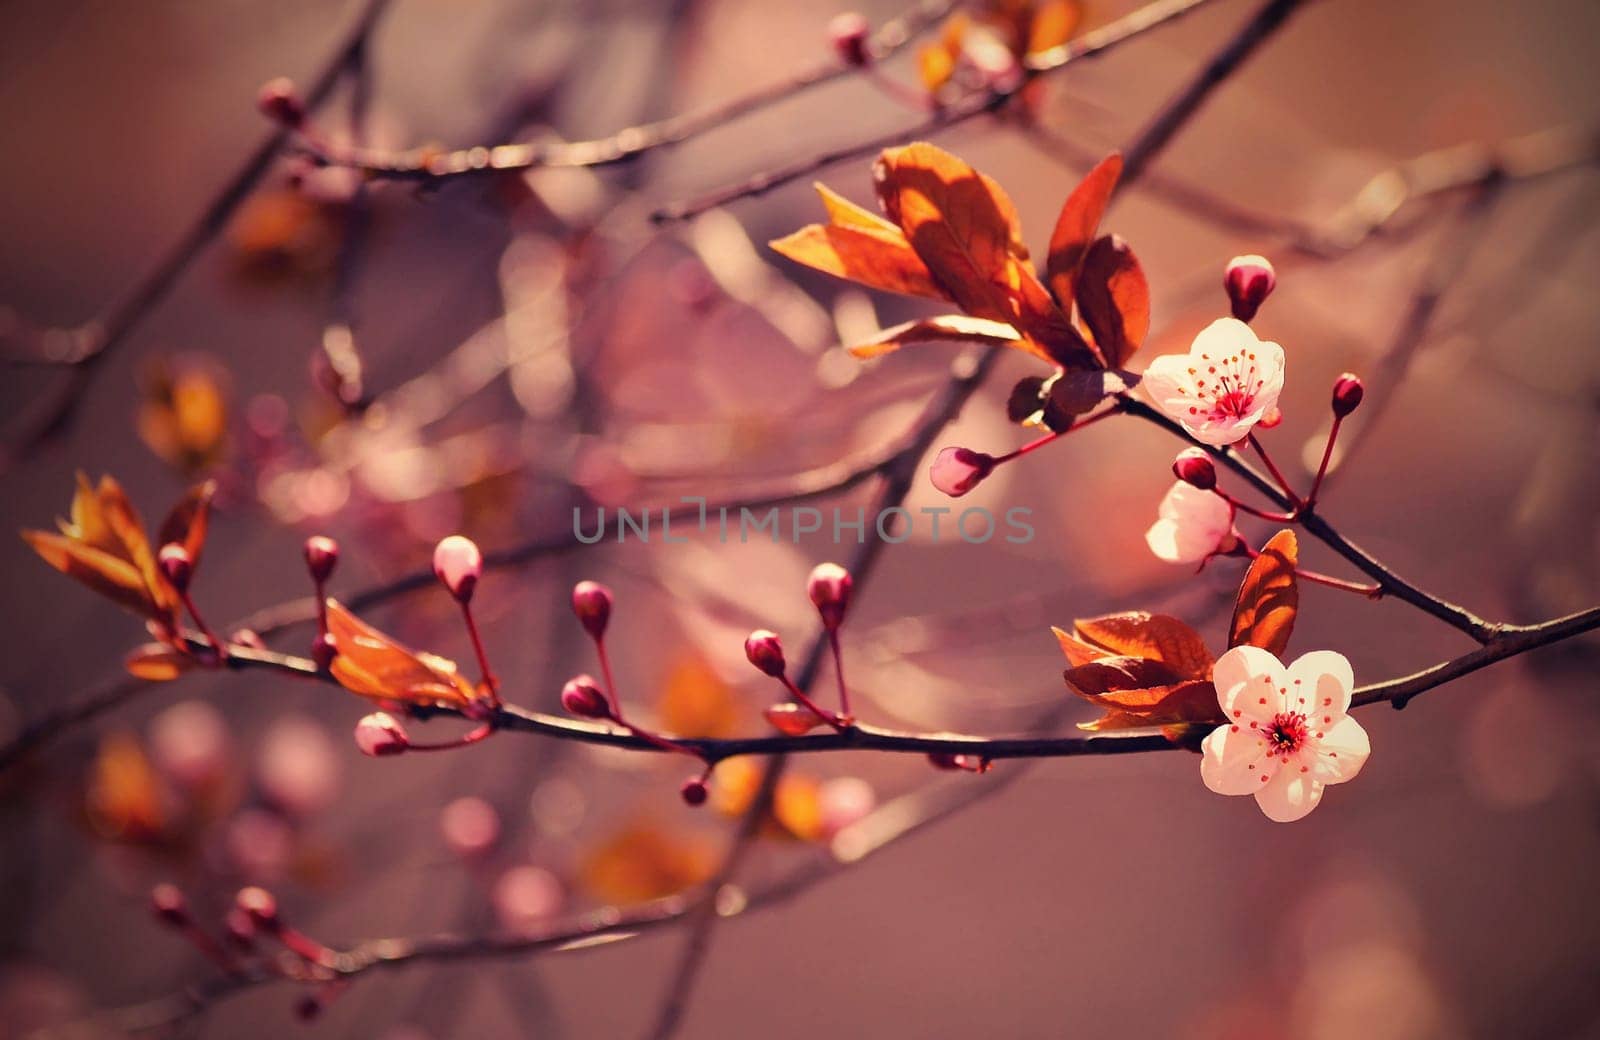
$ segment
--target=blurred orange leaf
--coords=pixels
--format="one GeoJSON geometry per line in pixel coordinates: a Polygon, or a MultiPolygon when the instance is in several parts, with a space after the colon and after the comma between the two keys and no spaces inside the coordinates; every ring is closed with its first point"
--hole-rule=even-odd
{"type": "Polygon", "coordinates": [[[731,687],[701,655],[691,652],[681,656],[669,672],[657,705],[657,711],[664,729],[677,736],[696,738],[719,738],[731,736],[736,732],[740,718],[739,703],[731,687]]]}
{"type": "Polygon", "coordinates": [[[148,643],[138,647],[127,655],[124,662],[126,670],[135,677],[149,681],[169,681],[179,677],[196,662],[193,657],[164,643],[148,643]]]}
{"type": "Polygon", "coordinates": [[[1246,572],[1238,594],[1230,628],[1229,647],[1248,645],[1259,647],[1281,657],[1291,635],[1298,609],[1296,573],[1298,546],[1293,530],[1284,529],[1268,541],[1246,572]]]}
{"type": "Polygon", "coordinates": [[[1033,54],[1067,43],[1082,21],[1082,4],[1076,0],[1047,0],[1034,6],[1024,53],[1033,54]]]}
{"type": "Polygon", "coordinates": [[[1113,153],[1096,165],[1074,189],[1062,207],[1050,240],[1046,266],[1048,283],[1057,300],[1068,307],[1076,297],[1075,286],[1079,271],[1094,241],[1098,227],[1121,173],[1122,161],[1120,154],[1113,153]]]}
{"type": "Polygon", "coordinates": [[[1139,262],[1131,249],[1119,236],[1109,235],[1098,238],[1085,256],[1075,287],[1079,316],[1090,331],[1106,365],[1113,369],[1123,367],[1143,342],[1150,325],[1150,296],[1148,284],[1139,262]]]}
{"type": "Polygon", "coordinates": [[[628,905],[672,895],[708,880],[713,874],[716,862],[713,850],[703,841],[691,836],[670,833],[646,823],[637,823],[624,828],[595,847],[582,859],[578,871],[579,880],[594,897],[604,902],[628,905]]]}
{"type": "Polygon", "coordinates": [[[333,677],[346,689],[361,696],[425,706],[465,707],[474,697],[474,687],[460,675],[455,662],[431,654],[413,651],[361,621],[335,600],[327,600],[328,629],[335,641],[336,655],[330,667],[333,677]]]}
{"type": "Polygon", "coordinates": [[[222,457],[228,430],[227,398],[215,364],[193,359],[177,362],[162,360],[151,367],[144,382],[143,399],[138,411],[136,425],[141,439],[160,458],[184,473],[193,474],[215,465],[222,457]]]}
{"type": "Polygon", "coordinates": [[[98,831],[110,838],[127,841],[147,841],[161,837],[167,824],[158,777],[137,738],[129,733],[115,733],[102,739],[90,771],[86,786],[86,808],[90,819],[98,831]]]}
{"type": "MultiPolygon", "coordinates": [[[[768,817],[763,826],[763,833],[769,836],[812,841],[824,836],[824,824],[820,796],[820,785],[814,777],[788,771],[779,780],[768,817]]],[[[713,804],[722,815],[735,818],[745,815],[759,791],[764,770],[764,764],[745,758],[733,758],[720,763],[713,774],[713,804]]]]}

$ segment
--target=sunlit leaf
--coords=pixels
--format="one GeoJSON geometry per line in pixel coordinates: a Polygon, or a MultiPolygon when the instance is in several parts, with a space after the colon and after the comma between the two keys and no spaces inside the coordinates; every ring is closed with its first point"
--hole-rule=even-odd
{"type": "Polygon", "coordinates": [[[1176,685],[1186,677],[1176,669],[1163,661],[1134,656],[1116,655],[1090,661],[1067,670],[1063,676],[1073,692],[1097,702],[1106,695],[1120,692],[1139,691],[1176,685]]]}
{"type": "Polygon", "coordinates": [[[1144,658],[1168,664],[1180,677],[1203,678],[1208,675],[1213,659],[1201,636],[1185,623],[1174,617],[1141,611],[1133,611],[1074,621],[1074,626],[1079,639],[1114,654],[1144,658]]]}
{"type": "Polygon", "coordinates": [[[1292,631],[1298,609],[1298,595],[1295,570],[1297,565],[1297,540],[1293,530],[1284,529],[1268,541],[1246,572],[1238,594],[1230,628],[1229,646],[1251,645],[1265,649],[1277,656],[1282,657],[1292,631]]]}
{"type": "Polygon", "coordinates": [[[1075,188],[1064,204],[1051,237],[1047,259],[1047,283],[1059,302],[1068,307],[1075,298],[1075,285],[1079,270],[1095,238],[1099,224],[1121,172],[1122,160],[1120,155],[1114,153],[1095,166],[1075,188]]]}
{"type": "Polygon", "coordinates": [[[706,842],[693,835],[675,834],[645,823],[635,823],[612,835],[587,853],[580,862],[577,875],[585,889],[599,901],[627,905],[672,895],[708,880],[716,868],[715,852],[706,842]]]}
{"type": "Polygon", "coordinates": [[[154,608],[144,578],[134,566],[126,561],[61,534],[34,530],[22,531],[22,537],[46,563],[120,605],[142,615],[149,615],[154,608]]]}
{"type": "Polygon", "coordinates": [[[344,687],[354,693],[374,699],[429,706],[464,707],[474,698],[473,686],[458,672],[455,662],[430,654],[413,651],[363,622],[335,600],[329,598],[327,602],[328,628],[335,641],[336,656],[330,667],[333,677],[344,687]]]}
{"type": "Polygon", "coordinates": [[[736,732],[740,719],[739,703],[731,686],[700,655],[690,652],[681,657],[669,671],[657,705],[657,711],[664,729],[677,736],[696,738],[723,738],[736,732]]]}
{"type": "Polygon", "coordinates": [[[1138,377],[1126,372],[1097,369],[1064,371],[1048,380],[1043,388],[1054,411],[1063,416],[1074,417],[1092,411],[1109,397],[1126,392],[1138,383],[1138,377]]]}
{"type": "Polygon", "coordinates": [[[1083,12],[1080,0],[1045,0],[1035,6],[1028,30],[1025,52],[1031,55],[1067,43],[1080,24],[1083,12]]]}
{"type": "Polygon", "coordinates": [[[794,261],[823,272],[881,290],[937,299],[951,298],[935,281],[922,259],[914,251],[899,228],[818,184],[817,189],[831,218],[829,225],[814,224],[769,243],[772,249],[794,261]]]}
{"type": "Polygon", "coordinates": [[[1089,329],[1107,366],[1114,369],[1123,366],[1143,342],[1150,325],[1150,292],[1144,273],[1134,253],[1119,236],[1107,235],[1096,240],[1084,259],[1075,287],[1080,318],[1089,329]]]}
{"type": "Polygon", "coordinates": [[[892,352],[910,343],[927,342],[955,342],[1018,347],[1045,360],[1051,360],[1047,352],[1041,347],[1023,339],[1014,328],[1001,322],[960,315],[948,315],[933,318],[916,320],[886,329],[867,341],[849,348],[851,354],[858,358],[871,358],[892,352]]]}
{"type": "Polygon", "coordinates": [[[1159,726],[1166,727],[1188,723],[1214,724],[1224,721],[1212,682],[1201,680],[1192,680],[1168,687],[1115,692],[1098,699],[1098,703],[1107,708],[1107,714],[1099,719],[1079,724],[1080,730],[1101,731],[1159,726]]]}
{"type": "Polygon", "coordinates": [[[208,533],[210,510],[216,489],[216,481],[207,481],[190,489],[164,520],[160,530],[158,545],[177,543],[184,546],[194,566],[198,567],[208,533]]]}
{"type": "Polygon", "coordinates": [[[1026,337],[1043,346],[1054,360],[1069,367],[1092,364],[1092,356],[1035,274],[1022,243],[1020,223],[1014,206],[999,185],[961,160],[929,144],[920,142],[885,150],[874,167],[875,183],[886,214],[897,223],[938,284],[970,315],[1012,325],[1026,337]]]}
{"type": "Polygon", "coordinates": [[[179,677],[196,663],[194,657],[164,643],[150,643],[139,646],[127,655],[124,662],[126,670],[135,677],[149,681],[169,681],[179,677]]]}

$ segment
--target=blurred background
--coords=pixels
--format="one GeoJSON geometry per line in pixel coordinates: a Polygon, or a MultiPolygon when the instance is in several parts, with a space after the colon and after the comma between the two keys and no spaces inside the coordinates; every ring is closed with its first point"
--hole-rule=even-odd
{"type": "MultiPolygon", "coordinates": [[[[901,95],[923,93],[914,43],[870,78],[852,75],[625,166],[461,180],[424,190],[279,158],[134,333],[95,364],[64,427],[7,459],[0,528],[45,527],[68,509],[75,471],[114,474],[152,523],[202,474],[222,487],[195,598],[216,626],[307,595],[300,541],[326,532],[345,548],[333,591],[340,597],[424,567],[435,539],[458,530],[493,549],[570,532],[572,507],[722,498],[893,447],[947,373],[954,350],[932,345],[862,366],[837,345],[929,309],[801,271],[762,244],[821,215],[807,178],[676,226],[653,227],[650,210],[920,119],[901,95]]],[[[1293,827],[1207,792],[1185,753],[1002,764],[985,777],[935,774],[920,757],[804,756],[738,880],[745,894],[841,854],[836,835],[878,807],[994,784],[995,793],[797,894],[721,923],[681,1030],[684,1036],[1568,1037],[1600,1035],[1600,766],[1593,638],[1504,663],[1422,697],[1407,712],[1364,712],[1375,753],[1362,775],[1293,827]]],[[[1225,312],[1219,273],[1231,255],[1260,251],[1279,263],[1279,289],[1254,326],[1289,352],[1284,418],[1268,442],[1299,480],[1321,451],[1330,381],[1347,369],[1368,380],[1323,512],[1403,575],[1490,618],[1530,622],[1594,604],[1597,581],[1597,136],[1600,9],[1590,2],[1310,2],[1191,122],[1104,222],[1136,248],[1154,289],[1154,331],[1135,369],[1225,312]],[[1512,175],[1486,183],[1470,153],[1433,154],[1460,144],[1490,146],[1512,175]],[[1477,185],[1403,202],[1403,191],[1463,172],[1477,185]]],[[[148,913],[150,885],[177,881],[209,924],[243,883],[269,886],[295,925],[329,943],[446,931],[502,935],[692,887],[715,869],[754,777],[741,762],[722,768],[709,809],[679,802],[684,763],[508,734],[461,753],[368,760],[349,738],[367,704],[333,687],[245,672],[151,686],[0,773],[0,1035],[118,1036],[131,1020],[87,1017],[178,991],[217,970],[148,913]]],[[[0,8],[0,114],[9,160],[0,167],[0,318],[8,359],[56,353],[151,268],[271,129],[254,107],[260,84],[280,74],[311,83],[361,5],[306,1],[118,4],[14,0],[0,8]]],[[[969,503],[1033,509],[1034,541],[972,545],[917,529],[862,589],[844,641],[862,717],[893,726],[1004,733],[1093,715],[1064,701],[1052,624],[1133,607],[1177,613],[1221,647],[1239,564],[1221,560],[1199,577],[1151,558],[1142,536],[1170,479],[1171,439],[1146,425],[1114,420],[998,472],[969,503]]],[[[829,3],[394,1],[315,122],[329,140],[388,148],[585,137],[725,100],[829,61],[829,3]]],[[[564,679],[595,664],[566,603],[572,581],[596,577],[618,591],[611,640],[624,702],[673,733],[758,733],[776,691],[742,660],[744,633],[770,626],[799,648],[816,629],[803,584],[811,565],[847,554],[825,532],[791,543],[600,544],[487,574],[477,600],[491,656],[514,703],[550,711],[564,679]]],[[[639,1036],[655,1018],[685,941],[670,928],[592,950],[414,968],[366,977],[302,1026],[290,985],[253,989],[167,1030],[209,1037],[639,1036]]],[[[1255,7],[1218,0],[1176,23],[1046,79],[1025,120],[976,120],[937,138],[1009,189],[1037,252],[1085,164],[1129,140],[1255,7]]],[[[0,731],[8,740],[60,707],[115,688],[140,623],[41,566],[19,539],[0,539],[6,622],[0,634],[0,731]]],[[[1292,649],[1338,648],[1364,683],[1406,674],[1471,648],[1463,637],[1402,605],[1307,587],[1292,649]]],[[[432,586],[362,612],[412,645],[470,660],[454,603],[432,586]]],[[[1003,453],[1030,436],[1005,420],[1006,390],[1038,365],[1011,357],[939,442],[1003,453]]],[[[72,376],[13,364],[0,394],[9,432],[27,431],[72,376]]],[[[823,171],[829,185],[869,204],[867,160],[823,171]]],[[[1136,6],[1088,0],[1078,32],[1136,6]]],[[[268,641],[302,655],[313,633],[300,623],[268,641]]],[[[1308,543],[1307,565],[1354,578],[1340,561],[1308,543]]],[[[921,479],[908,508],[947,504],[921,479]]],[[[876,1],[860,8],[875,25],[903,11],[876,1]]],[[[871,497],[865,487],[838,499],[848,518],[871,497]]]]}

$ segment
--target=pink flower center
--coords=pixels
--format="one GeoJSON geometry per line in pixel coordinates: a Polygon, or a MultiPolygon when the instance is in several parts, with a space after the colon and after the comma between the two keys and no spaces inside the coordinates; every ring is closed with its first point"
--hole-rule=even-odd
{"type": "MultiPolygon", "coordinates": [[[[1213,360],[1209,354],[1202,354],[1200,359],[1203,365],[1189,368],[1189,374],[1195,377],[1196,393],[1200,400],[1209,407],[1208,419],[1225,420],[1242,418],[1252,411],[1256,397],[1264,387],[1264,380],[1260,375],[1256,366],[1256,354],[1249,352],[1240,352],[1219,360],[1213,360]]],[[[1190,407],[1190,414],[1199,415],[1199,407],[1190,407]]]]}
{"type": "Polygon", "coordinates": [[[1303,746],[1309,734],[1309,728],[1306,715],[1298,712],[1292,713],[1278,713],[1265,729],[1268,743],[1268,755],[1287,759],[1303,746]]]}

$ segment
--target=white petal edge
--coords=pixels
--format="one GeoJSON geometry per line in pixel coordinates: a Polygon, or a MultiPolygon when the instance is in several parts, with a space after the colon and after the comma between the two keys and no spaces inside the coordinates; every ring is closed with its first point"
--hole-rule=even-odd
{"type": "Polygon", "coordinates": [[[1323,732],[1323,736],[1314,746],[1315,756],[1311,763],[1311,775],[1322,784],[1337,784],[1347,782],[1359,773],[1370,755],[1370,742],[1366,731],[1353,717],[1345,716],[1323,732]]]}
{"type": "Polygon", "coordinates": [[[1260,778],[1263,774],[1263,765],[1267,757],[1255,732],[1243,727],[1224,725],[1214,730],[1202,743],[1201,776],[1207,788],[1218,794],[1236,796],[1256,793],[1261,786],[1260,778]]]}
{"type": "Polygon", "coordinates": [[[1320,802],[1324,787],[1323,783],[1313,780],[1310,773],[1302,773],[1292,766],[1286,766],[1255,793],[1256,801],[1262,812],[1271,820],[1282,823],[1292,822],[1307,816],[1320,802]]]}
{"type": "Polygon", "coordinates": [[[1303,712],[1315,720],[1331,715],[1335,722],[1347,713],[1350,706],[1354,684],[1353,670],[1347,658],[1335,651],[1323,650],[1304,654],[1287,667],[1290,683],[1290,710],[1303,712]]]}
{"type": "Polygon", "coordinates": [[[1280,709],[1282,698],[1278,691],[1284,684],[1285,671],[1280,661],[1267,650],[1247,645],[1230,649],[1217,660],[1213,668],[1213,681],[1218,693],[1219,705],[1230,720],[1240,718],[1262,722],[1269,721],[1280,709]],[[1259,703],[1262,697],[1266,698],[1267,704],[1259,703]]]}

